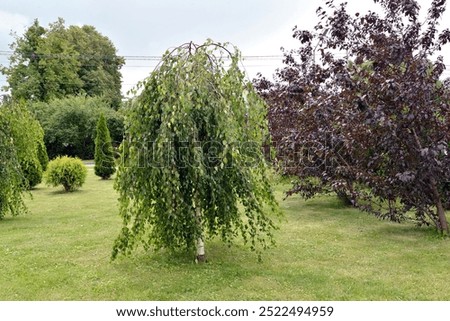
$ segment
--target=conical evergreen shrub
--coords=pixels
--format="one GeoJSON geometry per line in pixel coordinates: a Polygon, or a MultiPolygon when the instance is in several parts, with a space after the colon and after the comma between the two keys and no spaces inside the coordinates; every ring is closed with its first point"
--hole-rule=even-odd
{"type": "Polygon", "coordinates": [[[95,142],[95,153],[94,157],[95,161],[95,166],[94,168],[95,174],[103,179],[109,179],[115,172],[115,164],[113,151],[110,134],[109,130],[107,126],[106,120],[103,114],[101,114],[97,123],[97,132],[95,142]]]}

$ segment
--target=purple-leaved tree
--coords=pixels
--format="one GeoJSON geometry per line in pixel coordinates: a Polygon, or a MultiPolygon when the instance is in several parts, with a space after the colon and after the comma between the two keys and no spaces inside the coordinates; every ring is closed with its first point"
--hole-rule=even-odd
{"type": "Polygon", "coordinates": [[[316,9],[319,21],[312,32],[295,28],[293,36],[300,41],[300,48],[285,53],[285,67],[278,71],[274,82],[260,77],[254,83],[270,106],[269,119],[272,136],[278,151],[278,162],[286,174],[300,178],[288,194],[297,193],[310,198],[320,192],[332,190],[344,197],[353,205],[390,220],[401,221],[415,213],[414,218],[419,224],[433,224],[440,233],[449,234],[449,228],[444,208],[449,199],[450,165],[450,89],[448,81],[443,80],[444,62],[438,51],[450,40],[450,30],[439,30],[439,22],[445,10],[445,0],[433,0],[424,20],[419,19],[420,6],[413,0],[374,0],[383,10],[381,14],[373,12],[350,14],[345,4],[335,5],[334,1],[328,0],[324,8],[316,9]]]}

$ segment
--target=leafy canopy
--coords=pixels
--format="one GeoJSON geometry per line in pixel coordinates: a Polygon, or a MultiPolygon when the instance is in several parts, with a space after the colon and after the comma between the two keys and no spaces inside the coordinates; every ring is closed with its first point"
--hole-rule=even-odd
{"type": "Polygon", "coordinates": [[[332,190],[346,196],[351,203],[382,218],[401,221],[407,218],[411,210],[415,212],[415,220],[420,224],[434,224],[439,231],[448,233],[449,229],[443,206],[450,198],[450,84],[441,80],[445,66],[439,50],[450,41],[450,30],[439,31],[439,22],[445,10],[445,1],[433,0],[423,23],[419,18],[420,8],[417,1],[374,0],[383,8],[383,14],[371,13],[350,15],[345,4],[335,5],[333,0],[327,0],[325,8],[319,7],[317,13],[320,20],[313,31],[294,29],[294,37],[300,41],[300,49],[285,54],[286,67],[278,72],[275,83],[260,78],[257,83],[260,92],[271,106],[270,120],[273,137],[277,140],[279,162],[287,174],[300,178],[290,192],[310,197],[319,192],[332,190]]]}
{"type": "Polygon", "coordinates": [[[124,63],[124,58],[117,56],[117,51],[112,42],[106,37],[102,35],[92,26],[64,26],[64,20],[60,18],[46,28],[42,27],[37,20],[28,28],[22,36],[15,36],[15,40],[10,46],[13,52],[10,58],[10,66],[2,68],[2,72],[6,74],[12,98],[47,102],[53,99],[82,94],[90,96],[103,96],[111,107],[118,109],[121,103],[121,77],[120,70],[124,63]]]}
{"type": "Polygon", "coordinates": [[[113,258],[120,253],[128,254],[140,243],[147,249],[152,245],[172,249],[193,249],[197,241],[218,235],[225,242],[231,243],[239,233],[254,251],[267,247],[273,240],[272,232],[275,226],[269,213],[278,211],[267,176],[267,167],[261,152],[261,146],[267,134],[265,105],[245,79],[239,67],[239,52],[235,49],[232,53],[226,46],[208,41],[204,45],[187,44],[165,53],[161,65],[138,87],[142,92],[132,103],[126,116],[126,132],[122,150],[123,159],[119,168],[115,187],[119,193],[120,213],[123,219],[123,228],[114,245],[113,258]]]}

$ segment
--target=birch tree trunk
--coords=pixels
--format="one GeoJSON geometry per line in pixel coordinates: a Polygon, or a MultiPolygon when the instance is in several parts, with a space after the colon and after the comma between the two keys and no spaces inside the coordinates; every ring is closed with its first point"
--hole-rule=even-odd
{"type": "MultiPolygon", "coordinates": [[[[197,239],[196,254],[196,262],[199,263],[205,262],[206,258],[205,254],[205,250],[203,236],[201,236],[197,239]]],[[[196,206],[196,215],[197,223],[200,224],[201,224],[201,210],[199,206],[196,206]]]]}

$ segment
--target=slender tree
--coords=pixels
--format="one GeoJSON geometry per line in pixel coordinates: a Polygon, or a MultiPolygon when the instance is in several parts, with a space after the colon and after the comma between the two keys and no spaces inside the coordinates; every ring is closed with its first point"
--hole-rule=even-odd
{"type": "Polygon", "coordinates": [[[120,253],[128,253],[138,245],[162,247],[174,250],[182,248],[189,250],[196,249],[197,261],[205,260],[205,240],[218,234],[224,242],[230,243],[240,233],[245,242],[249,242],[251,249],[257,251],[270,245],[273,240],[272,232],[275,226],[269,212],[279,212],[266,175],[267,169],[261,148],[266,131],[265,106],[239,68],[239,51],[231,51],[224,45],[208,42],[203,45],[187,44],[165,54],[160,65],[140,86],[142,92],[132,103],[128,111],[125,139],[122,148],[123,159],[119,168],[115,187],[119,191],[120,211],[123,221],[123,228],[114,245],[113,259],[120,253]],[[223,57],[229,58],[226,65],[223,57]]]}
{"type": "Polygon", "coordinates": [[[94,168],[95,174],[103,179],[108,179],[114,174],[116,170],[115,166],[114,153],[112,146],[110,134],[107,125],[105,117],[102,112],[99,118],[96,129],[95,150],[95,166],[94,168]]]}

